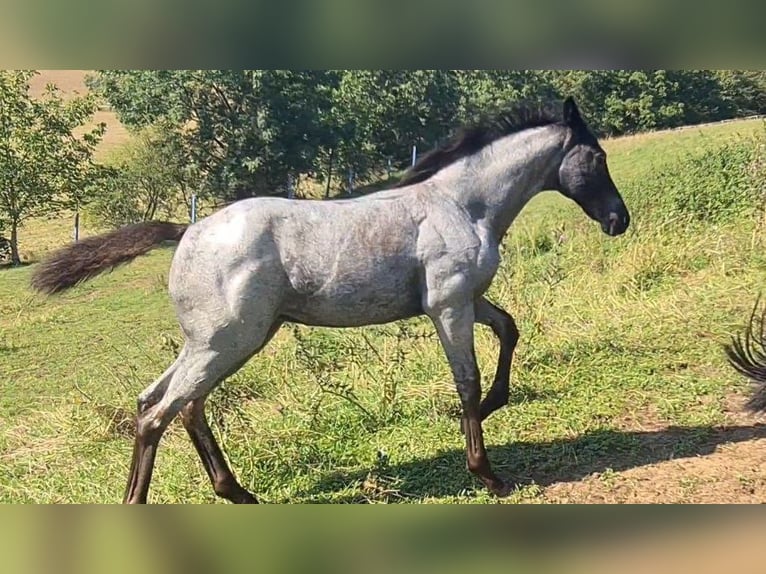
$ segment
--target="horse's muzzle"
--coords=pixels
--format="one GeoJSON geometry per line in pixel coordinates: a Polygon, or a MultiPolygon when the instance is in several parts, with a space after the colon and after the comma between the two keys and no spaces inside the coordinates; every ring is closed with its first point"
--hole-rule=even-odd
{"type": "Polygon", "coordinates": [[[610,236],[617,236],[622,234],[627,230],[630,221],[630,217],[627,211],[626,211],[621,214],[614,212],[610,212],[606,220],[602,221],[601,225],[603,232],[610,236]]]}

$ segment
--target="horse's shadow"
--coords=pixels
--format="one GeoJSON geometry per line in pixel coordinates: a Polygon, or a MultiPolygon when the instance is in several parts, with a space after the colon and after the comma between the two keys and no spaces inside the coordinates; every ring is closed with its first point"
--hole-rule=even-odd
{"type": "MultiPolygon", "coordinates": [[[[596,430],[572,439],[555,440],[548,442],[515,442],[504,445],[487,445],[488,456],[498,474],[520,486],[534,484],[544,487],[556,483],[578,481],[593,474],[608,471],[620,471],[679,458],[708,455],[714,452],[717,446],[766,437],[766,424],[759,423],[749,426],[702,426],[670,427],[655,431],[596,430]]],[[[353,494],[339,498],[333,494],[351,485],[369,483],[371,477],[389,485],[393,496],[382,496],[390,502],[422,499],[428,497],[454,496],[466,491],[479,490],[479,484],[465,469],[465,453],[461,448],[456,448],[440,452],[432,457],[401,463],[392,463],[349,474],[334,473],[319,480],[307,494],[310,499],[318,501],[362,502],[375,498],[375,493],[368,497],[362,494],[353,494]]]]}

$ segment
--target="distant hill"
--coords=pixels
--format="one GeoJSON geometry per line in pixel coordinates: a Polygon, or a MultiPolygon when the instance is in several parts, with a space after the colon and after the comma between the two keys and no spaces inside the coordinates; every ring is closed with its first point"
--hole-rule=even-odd
{"type": "Polygon", "coordinates": [[[30,85],[32,95],[39,95],[44,89],[47,84],[53,84],[66,94],[84,94],[89,91],[85,84],[85,77],[91,71],[87,70],[38,70],[39,74],[33,78],[30,85]]]}
{"type": "MultiPolygon", "coordinates": [[[[38,70],[39,74],[33,78],[30,84],[30,91],[33,96],[40,95],[48,84],[54,84],[67,96],[84,95],[89,91],[85,83],[85,78],[92,71],[86,70],[38,70]]],[[[94,121],[106,123],[107,129],[99,149],[99,154],[103,154],[123,144],[130,138],[130,134],[119,121],[114,112],[103,108],[95,113],[94,121]]]]}

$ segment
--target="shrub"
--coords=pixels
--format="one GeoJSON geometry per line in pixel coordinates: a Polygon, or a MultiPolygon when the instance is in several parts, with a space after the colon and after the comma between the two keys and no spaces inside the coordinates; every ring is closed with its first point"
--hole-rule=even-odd
{"type": "Polygon", "coordinates": [[[662,221],[675,220],[694,222],[720,223],[750,213],[762,207],[766,185],[766,128],[753,136],[724,143],[713,150],[692,153],[660,169],[656,173],[640,183],[641,195],[635,199],[639,209],[651,210],[653,219],[662,221]]]}
{"type": "Polygon", "coordinates": [[[184,201],[188,201],[190,178],[180,151],[172,137],[158,128],[148,128],[138,133],[137,137],[115,153],[104,168],[98,186],[91,195],[91,202],[87,209],[88,215],[109,226],[118,226],[153,219],[161,215],[172,219],[184,201]]]}

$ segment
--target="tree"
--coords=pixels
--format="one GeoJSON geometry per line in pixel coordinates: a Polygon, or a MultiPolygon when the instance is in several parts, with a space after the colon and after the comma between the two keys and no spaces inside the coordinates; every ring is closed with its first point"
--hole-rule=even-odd
{"type": "Polygon", "coordinates": [[[75,206],[83,199],[83,192],[93,175],[92,153],[106,129],[103,123],[89,129],[83,129],[98,107],[93,96],[78,97],[65,101],[54,86],[48,86],[41,98],[33,99],[29,93],[29,81],[37,73],[33,71],[0,71],[0,218],[4,219],[10,232],[11,258],[13,264],[19,264],[18,229],[28,218],[53,214],[62,209],[75,206]],[[74,135],[77,129],[82,135],[74,135]]]}
{"type": "Polygon", "coordinates": [[[661,127],[672,127],[683,123],[684,113],[684,103],[677,97],[679,86],[677,79],[670,76],[663,70],[598,70],[596,71],[569,71],[556,75],[554,82],[559,92],[574,96],[597,134],[611,136],[649,130],[661,127]]]}
{"type": "Polygon", "coordinates": [[[133,128],[142,128],[160,121],[175,131],[189,164],[202,176],[200,193],[230,199],[283,192],[288,175],[313,174],[319,166],[320,148],[330,146],[333,140],[328,119],[331,106],[330,95],[339,75],[330,71],[239,70],[164,71],[156,72],[123,70],[99,71],[88,84],[107,99],[122,122],[133,128]]]}
{"type": "Polygon", "coordinates": [[[102,222],[114,227],[154,219],[159,213],[171,218],[181,203],[189,204],[193,175],[188,171],[175,133],[156,124],[138,131],[134,138],[115,151],[103,166],[102,175],[91,191],[88,211],[102,222]]]}
{"type": "Polygon", "coordinates": [[[480,113],[490,109],[511,104],[518,101],[546,101],[560,97],[552,83],[552,72],[532,70],[468,70],[458,72],[461,94],[461,119],[468,120],[480,113]]]}
{"type": "Polygon", "coordinates": [[[137,130],[161,121],[176,137],[187,168],[201,176],[197,193],[227,200],[259,195],[284,193],[288,177],[307,176],[327,183],[326,196],[330,193],[330,173],[341,175],[336,181],[344,181],[348,169],[352,168],[360,182],[380,177],[390,160],[396,169],[408,167],[413,143],[423,152],[449,137],[452,128],[490,108],[522,100],[550,100],[573,94],[598,135],[614,135],[733,117],[748,109],[760,109],[764,93],[763,73],[719,73],[702,70],[597,70],[593,71],[489,70],[226,70],[158,71],[109,70],[99,72],[89,84],[106,98],[124,124],[137,130]]]}
{"type": "Polygon", "coordinates": [[[766,114],[766,71],[760,70],[720,70],[715,72],[714,77],[719,86],[722,97],[734,114],[743,115],[766,114]]]}
{"type": "Polygon", "coordinates": [[[430,147],[458,117],[460,98],[456,72],[427,70],[407,71],[359,71],[219,70],[160,72],[111,70],[99,72],[90,82],[90,86],[106,98],[123,122],[134,128],[141,128],[160,120],[167,122],[179,135],[188,156],[203,177],[204,192],[227,199],[283,192],[288,176],[306,175],[322,180],[332,167],[353,168],[360,178],[383,170],[389,158],[402,167],[406,165],[411,145],[430,147]]]}
{"type": "Polygon", "coordinates": [[[340,163],[353,168],[359,177],[375,176],[384,170],[390,158],[397,168],[404,168],[409,164],[411,146],[416,145],[422,150],[434,147],[460,118],[460,90],[459,75],[456,71],[424,70],[354,70],[343,72],[339,86],[333,95],[336,133],[345,134],[339,143],[337,156],[340,163]]]}

